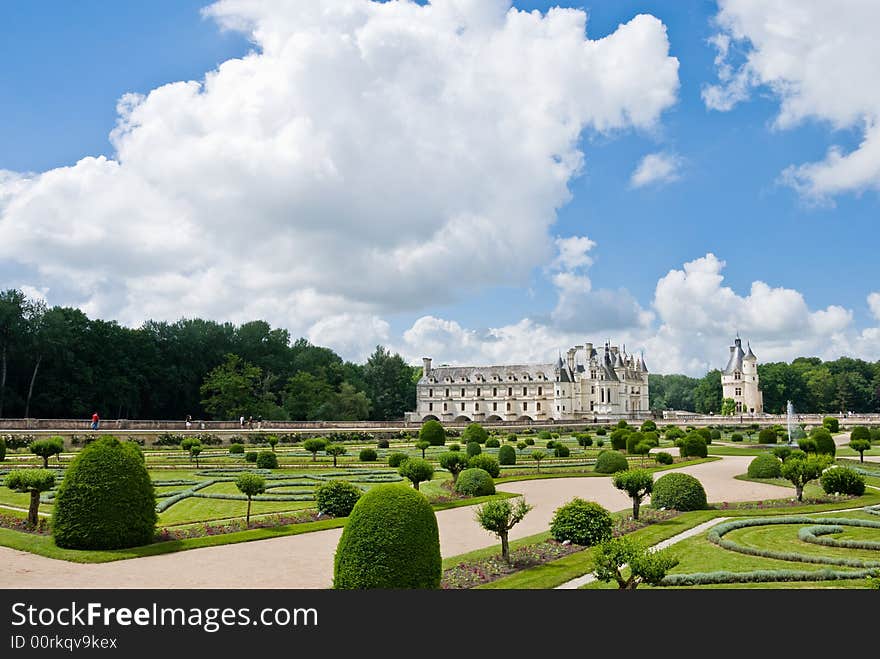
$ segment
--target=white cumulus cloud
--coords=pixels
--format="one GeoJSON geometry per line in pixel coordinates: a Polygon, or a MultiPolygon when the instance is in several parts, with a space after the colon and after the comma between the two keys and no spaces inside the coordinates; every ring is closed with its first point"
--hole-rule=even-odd
{"type": "Polygon", "coordinates": [[[669,183],[679,179],[682,159],[674,153],[659,152],[644,156],[632,174],[630,181],[631,186],[637,188],[653,184],[669,183]]]}

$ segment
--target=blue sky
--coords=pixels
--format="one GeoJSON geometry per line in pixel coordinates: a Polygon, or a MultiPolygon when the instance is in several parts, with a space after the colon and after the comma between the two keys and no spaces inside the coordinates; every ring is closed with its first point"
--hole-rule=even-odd
{"type": "MultiPolygon", "coordinates": [[[[588,11],[586,39],[602,39],[639,14],[652,14],[665,26],[670,56],[679,60],[674,102],[658,108],[650,127],[625,124],[601,131],[586,121],[576,146],[585,159],[581,170],[566,180],[571,197],[550,219],[540,218],[548,244],[558,237],[587,236],[596,244],[588,252],[593,263],[576,271],[594,291],[620,291],[653,318],[589,328],[621,337],[650,352],[677,340],[677,356],[658,355],[662,369],[695,372],[713,364],[712,341],[718,342],[717,361],[724,359],[723,335],[735,326],[765,341],[768,356],[787,360],[804,351],[830,358],[843,353],[878,359],[871,332],[880,322],[866,296],[880,289],[876,263],[878,236],[878,180],[861,181],[827,192],[815,185],[806,192],[783,181],[785,168],[824,161],[832,145],[849,154],[865,139],[865,125],[828,112],[803,112],[791,125],[777,126],[784,100],[776,81],[753,69],[749,95],[725,112],[708,107],[702,90],[720,82],[712,36],[723,32],[716,1],[597,0],[560,5],[588,11]],[[659,279],[710,252],[727,265],[720,271],[736,298],[728,314],[742,316],[753,281],[800,293],[804,304],[780,330],[771,319],[731,317],[694,329],[699,341],[669,320],[670,309],[654,299],[659,279]],[[642,158],[651,153],[667,154],[677,163],[674,179],[634,187],[631,177],[642,158]],[[831,306],[851,313],[850,322],[806,330],[798,326],[831,306]]],[[[264,47],[242,31],[219,29],[216,21],[200,12],[207,2],[184,0],[127,3],[90,0],[82,2],[5,2],[0,7],[0,168],[33,177],[90,156],[119,157],[108,137],[117,120],[116,102],[127,92],[145,94],[169,82],[201,79],[221,63],[264,47]]],[[[442,295],[420,294],[399,303],[359,300],[349,286],[309,285],[303,288],[349,301],[326,315],[311,309],[303,323],[295,298],[285,313],[272,316],[265,305],[246,309],[356,358],[380,340],[415,358],[421,350],[418,332],[406,334],[423,317],[454,323],[459,329],[433,327],[423,337],[443,361],[477,361],[538,354],[525,345],[546,339],[555,344],[579,333],[553,319],[560,295],[549,261],[529,256],[529,267],[486,283],[477,278],[451,285],[442,295]],[[513,327],[526,318],[543,328],[538,334],[500,340],[489,328],[513,327]]],[[[0,269],[0,285],[42,292],[50,304],[78,304],[91,313],[138,324],[138,315],[173,318],[189,314],[241,320],[247,305],[231,313],[229,298],[182,308],[158,298],[132,303],[136,291],[156,283],[110,291],[100,300],[88,290],[103,280],[85,273],[80,288],[67,286],[41,264],[11,255],[0,269]]],[[[733,0],[727,10],[743,26],[759,26],[736,46],[732,66],[741,66],[751,51],[772,59],[782,49],[758,29],[775,17],[750,15],[733,0]]],[[[558,3],[518,1],[515,9],[544,12],[558,3]]],[[[860,113],[876,99],[853,98],[853,113],[860,113]]],[[[587,318],[597,297],[577,298],[587,318]]],[[[194,273],[182,266],[165,274],[186,279],[194,273]]],[[[504,187],[503,168],[484,174],[504,187]]],[[[32,224],[13,223],[7,216],[8,230],[27,231],[32,224]]],[[[775,314],[774,302],[752,315],[775,314]]],[[[552,353],[568,345],[547,345],[542,351],[552,353]]],[[[0,228],[4,221],[3,197],[0,193],[0,228]]],[[[274,26],[284,20],[260,14],[274,26]]],[[[65,260],[63,250],[44,257],[65,260]]],[[[645,69],[646,85],[652,84],[652,71],[645,69]]],[[[855,26],[841,24],[839,37],[855,26]]],[[[799,83],[794,71],[785,82],[799,83]]],[[[723,305],[710,313],[727,314],[723,305]]]]}

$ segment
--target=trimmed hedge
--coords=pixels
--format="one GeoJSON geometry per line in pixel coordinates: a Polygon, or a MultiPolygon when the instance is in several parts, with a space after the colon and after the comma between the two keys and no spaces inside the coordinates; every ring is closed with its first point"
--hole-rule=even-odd
{"type": "Polygon", "coordinates": [[[707,508],[707,499],[705,490],[699,480],[689,474],[679,473],[668,473],[656,481],[653,488],[651,504],[655,508],[669,508],[681,511],[701,510],[707,508]]]}
{"type": "Polygon", "coordinates": [[[334,564],[334,589],[435,589],[439,587],[442,571],[438,528],[435,514],[427,499],[416,490],[398,485],[381,485],[373,488],[361,497],[351,512],[337,547],[334,564]]]}
{"type": "Polygon", "coordinates": [[[778,438],[776,431],[770,428],[763,428],[758,435],[758,439],[759,443],[764,444],[777,444],[778,438]]]}
{"type": "Polygon", "coordinates": [[[440,446],[445,445],[447,434],[443,426],[438,421],[430,420],[424,423],[420,429],[419,436],[419,441],[428,441],[431,446],[440,446]]]}
{"type": "Polygon", "coordinates": [[[827,428],[830,432],[835,433],[839,432],[840,428],[839,424],[839,420],[835,417],[828,416],[823,418],[823,427],[827,428]]]}
{"type": "Polygon", "coordinates": [[[738,433],[732,433],[730,438],[732,442],[742,442],[744,439],[742,434],[738,433]]]}
{"type": "Polygon", "coordinates": [[[455,492],[471,496],[482,496],[495,494],[495,486],[492,476],[485,470],[478,468],[468,468],[460,473],[455,485],[455,492]]]}
{"type": "Polygon", "coordinates": [[[116,549],[148,544],[153,541],[157,519],[155,491],[146,468],[143,455],[136,445],[109,436],[98,439],[87,446],[72,460],[55,498],[52,526],[55,542],[58,547],[77,549],[116,549]]]}
{"type": "Polygon", "coordinates": [[[488,448],[499,448],[500,444],[499,440],[493,437],[491,437],[486,440],[485,445],[488,448]]]}
{"type": "Polygon", "coordinates": [[[767,454],[757,455],[750,463],[747,472],[749,477],[754,478],[777,478],[781,476],[781,463],[779,459],[773,455],[767,454]]]}
{"type": "Polygon", "coordinates": [[[234,443],[229,445],[229,453],[235,455],[239,455],[244,454],[245,448],[243,444],[239,443],[234,443]]]}
{"type": "Polygon", "coordinates": [[[583,500],[577,497],[555,510],[550,527],[550,532],[554,539],[560,542],[568,541],[583,546],[592,546],[611,538],[612,534],[613,521],[610,512],[597,503],[583,500]]]}
{"type": "Polygon", "coordinates": [[[337,517],[347,517],[363,493],[361,489],[349,482],[342,480],[332,480],[324,483],[315,490],[315,499],[319,512],[337,517]]]}
{"type": "Polygon", "coordinates": [[[850,437],[850,441],[857,440],[866,440],[871,441],[871,433],[868,427],[862,426],[856,426],[852,429],[850,437]]]}
{"type": "Polygon", "coordinates": [[[659,464],[668,465],[674,463],[674,458],[670,453],[662,451],[654,454],[654,458],[659,464]]]}
{"type": "Polygon", "coordinates": [[[595,472],[609,474],[625,470],[629,468],[629,464],[625,456],[621,453],[615,450],[605,450],[599,454],[594,469],[595,472]]]}
{"type": "Polygon", "coordinates": [[[570,450],[567,446],[560,442],[557,442],[554,448],[554,456],[558,458],[565,458],[570,456],[570,450]]]}
{"type": "Polygon", "coordinates": [[[245,461],[251,463],[256,463],[258,456],[257,452],[248,452],[246,453],[245,454],[245,461]]]}
{"type": "Polygon", "coordinates": [[[362,449],[359,453],[359,461],[364,462],[372,462],[377,461],[378,455],[375,449],[369,447],[362,449]]]}
{"type": "Polygon", "coordinates": [[[689,587],[698,585],[744,583],[794,582],[830,581],[839,580],[862,579],[876,574],[877,570],[843,570],[822,569],[818,570],[759,570],[744,572],[719,571],[707,573],[675,574],[666,576],[661,582],[660,586],[682,586],[689,587]]]}
{"type": "Polygon", "coordinates": [[[401,452],[393,452],[388,457],[388,463],[389,467],[395,468],[399,467],[401,463],[410,457],[405,453],[401,452]]]}
{"type": "Polygon", "coordinates": [[[681,457],[695,457],[704,458],[708,456],[708,451],[705,439],[699,432],[691,432],[683,438],[676,440],[675,445],[679,447],[681,457]]]}
{"type": "Polygon", "coordinates": [[[482,453],[482,448],[478,442],[473,441],[467,443],[466,448],[466,452],[469,457],[473,457],[482,453]]]}
{"type": "Polygon", "coordinates": [[[468,467],[482,469],[489,473],[493,478],[497,478],[500,474],[500,467],[499,462],[495,457],[485,454],[479,454],[471,457],[468,462],[468,467]]]}
{"type": "Polygon", "coordinates": [[[274,469],[278,467],[277,455],[271,451],[261,451],[257,454],[256,463],[257,467],[263,469],[274,469]]]}
{"type": "Polygon", "coordinates": [[[832,436],[828,429],[824,428],[816,428],[811,433],[810,437],[816,441],[816,452],[819,454],[825,454],[834,457],[836,454],[836,446],[832,436]]]}
{"type": "Polygon", "coordinates": [[[864,494],[866,485],[865,477],[858,473],[853,469],[846,467],[835,466],[826,470],[820,478],[820,483],[824,491],[829,494],[839,493],[839,494],[860,496],[864,494]]]}
{"type": "Polygon", "coordinates": [[[512,465],[516,464],[516,450],[511,445],[505,445],[499,448],[498,459],[500,465],[512,465]]]}
{"type": "Polygon", "coordinates": [[[466,442],[466,443],[475,442],[479,444],[485,444],[488,438],[488,432],[478,423],[471,423],[466,428],[462,434],[462,440],[466,442]]]}

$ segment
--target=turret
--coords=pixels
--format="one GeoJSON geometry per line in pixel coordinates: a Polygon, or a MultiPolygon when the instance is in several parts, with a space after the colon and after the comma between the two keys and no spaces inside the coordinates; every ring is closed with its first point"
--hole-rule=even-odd
{"type": "Polygon", "coordinates": [[[427,357],[423,357],[423,377],[430,377],[432,365],[432,359],[427,357]]]}

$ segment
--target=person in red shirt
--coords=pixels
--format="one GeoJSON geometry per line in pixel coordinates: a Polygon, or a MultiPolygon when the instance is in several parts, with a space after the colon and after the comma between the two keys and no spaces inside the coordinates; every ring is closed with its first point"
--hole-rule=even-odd
{"type": "Polygon", "coordinates": [[[91,427],[93,430],[97,430],[99,425],[99,416],[97,412],[94,412],[91,418],[91,427]]]}

